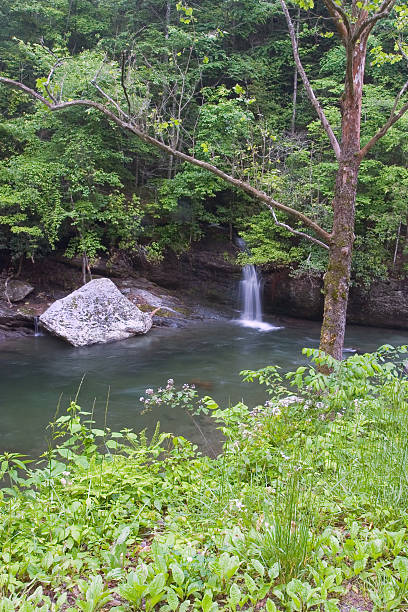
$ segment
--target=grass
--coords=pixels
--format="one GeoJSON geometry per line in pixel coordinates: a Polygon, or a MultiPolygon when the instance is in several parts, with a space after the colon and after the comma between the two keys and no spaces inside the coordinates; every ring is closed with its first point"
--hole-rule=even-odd
{"type": "MultiPolygon", "coordinates": [[[[173,610],[214,612],[218,610],[318,610],[326,612],[408,610],[408,480],[406,459],[408,451],[408,382],[400,373],[397,356],[387,347],[374,355],[353,356],[325,377],[311,366],[283,378],[275,367],[246,373],[245,378],[263,383],[268,394],[264,405],[250,408],[241,404],[222,410],[209,398],[200,399],[191,385],[178,389],[171,380],[162,391],[147,390],[148,404],[185,405],[192,416],[203,411],[218,423],[226,438],[222,454],[214,458],[203,455],[186,439],[157,431],[151,439],[128,430],[113,432],[94,428],[91,414],[82,411],[74,401],[53,425],[51,446],[38,463],[32,464],[16,452],[0,456],[0,474],[5,485],[0,492],[0,612],[15,611],[173,610]],[[296,393],[288,402],[288,383],[296,393]]],[[[316,352],[309,352],[315,365],[319,366],[324,358],[316,352]]]]}

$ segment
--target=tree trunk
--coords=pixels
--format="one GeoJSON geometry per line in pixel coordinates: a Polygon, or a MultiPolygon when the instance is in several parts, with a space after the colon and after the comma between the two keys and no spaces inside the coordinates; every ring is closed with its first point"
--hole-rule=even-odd
{"type": "MultiPolygon", "coordinates": [[[[297,106],[297,102],[298,80],[298,69],[296,63],[295,64],[293,84],[292,109],[292,113],[290,133],[293,137],[295,133],[295,129],[297,106]]],[[[296,40],[298,43],[299,35],[300,11],[300,7],[297,14],[296,33],[296,40]]]]}
{"type": "Polygon", "coordinates": [[[338,360],[342,359],[346,322],[347,307],[349,291],[355,220],[355,206],[360,159],[360,133],[362,97],[366,52],[366,40],[362,39],[352,48],[347,48],[348,64],[344,95],[341,101],[342,123],[342,134],[339,167],[337,173],[332,204],[333,212],[333,226],[331,235],[328,267],[324,277],[324,291],[325,297],[323,322],[321,330],[320,349],[338,360]]]}
{"type": "Polygon", "coordinates": [[[324,314],[321,332],[320,349],[337,359],[341,359],[344,340],[351,268],[352,252],[354,237],[355,203],[359,163],[356,158],[348,162],[341,162],[339,168],[336,179],[335,194],[333,201],[334,216],[332,237],[330,246],[328,267],[324,277],[324,291],[325,295],[324,314]]]}

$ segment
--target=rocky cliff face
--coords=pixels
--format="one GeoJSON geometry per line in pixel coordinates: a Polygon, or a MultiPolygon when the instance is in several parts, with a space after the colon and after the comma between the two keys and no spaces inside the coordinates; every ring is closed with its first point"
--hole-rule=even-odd
{"type": "Polygon", "coordinates": [[[33,316],[29,315],[28,316],[14,308],[5,301],[0,301],[0,340],[4,340],[9,338],[32,335],[34,332],[34,323],[33,316]]]}
{"type": "Polygon", "coordinates": [[[290,316],[314,320],[321,320],[323,309],[322,279],[316,277],[310,277],[306,276],[298,277],[292,277],[288,268],[282,268],[274,271],[264,273],[264,311],[270,314],[282,314],[290,316]]]}
{"type": "MultiPolygon", "coordinates": [[[[382,281],[377,281],[369,287],[361,287],[353,285],[350,292],[347,319],[350,324],[354,324],[402,329],[408,329],[408,279],[391,279],[382,281]]],[[[322,320],[324,296],[322,292],[323,284],[323,277],[311,277],[305,276],[293,277],[287,268],[265,273],[264,300],[264,307],[267,312],[314,320],[322,320]]]]}
{"type": "Polygon", "coordinates": [[[349,306],[348,319],[350,323],[365,325],[390,327],[400,329],[408,329],[408,279],[398,280],[394,279],[390,279],[385,281],[379,281],[373,284],[370,288],[358,287],[352,287],[349,306]]]}
{"type": "MultiPolygon", "coordinates": [[[[237,308],[238,298],[238,283],[241,277],[241,269],[233,263],[237,253],[237,248],[222,235],[217,235],[197,243],[191,252],[180,257],[168,256],[160,266],[142,265],[145,276],[160,285],[185,292],[211,303],[216,307],[227,307],[232,311],[237,308]]],[[[323,284],[322,276],[293,276],[289,268],[279,268],[263,272],[264,286],[263,306],[266,313],[284,315],[302,319],[321,320],[323,312],[324,297],[322,292],[323,284]]],[[[408,329],[408,279],[391,279],[383,281],[377,281],[369,287],[352,286],[349,299],[348,322],[354,324],[402,329],[408,329]]]]}
{"type": "Polygon", "coordinates": [[[236,246],[228,240],[222,232],[214,232],[212,236],[204,239],[197,243],[189,253],[183,254],[179,257],[171,253],[158,265],[154,265],[144,262],[140,262],[140,268],[144,275],[150,280],[165,288],[180,290],[211,306],[236,308],[238,285],[241,275],[241,268],[233,263],[238,251],[236,246]]]}

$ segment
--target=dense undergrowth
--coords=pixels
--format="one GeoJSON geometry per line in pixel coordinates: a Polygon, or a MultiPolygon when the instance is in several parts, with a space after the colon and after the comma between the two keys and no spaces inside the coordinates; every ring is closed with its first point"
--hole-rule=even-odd
{"type": "Polygon", "coordinates": [[[335,370],[327,377],[310,366],[284,377],[273,367],[243,373],[246,379],[265,384],[269,397],[264,405],[251,408],[241,404],[222,410],[209,398],[200,399],[188,384],[178,390],[170,380],[165,389],[146,391],[145,405],[183,403],[199,425],[204,417],[215,419],[225,436],[224,450],[216,458],[203,455],[188,440],[157,431],[151,440],[128,429],[117,433],[95,428],[91,414],[82,412],[75,402],[53,423],[51,447],[34,467],[18,454],[5,454],[0,458],[4,487],[0,493],[0,611],[97,610],[201,610],[211,612],[218,610],[323,610],[327,612],[361,610],[408,610],[408,382],[391,347],[385,347],[374,355],[355,355],[340,364],[307,350],[315,365],[327,364],[335,370]],[[288,395],[288,384],[295,388],[296,395],[288,395]]]}

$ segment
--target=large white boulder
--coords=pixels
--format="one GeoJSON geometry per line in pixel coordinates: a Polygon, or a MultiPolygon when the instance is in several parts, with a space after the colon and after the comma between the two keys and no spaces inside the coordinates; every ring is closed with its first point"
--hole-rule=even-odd
{"type": "Polygon", "coordinates": [[[74,346],[84,346],[99,343],[105,343],[125,339],[137,334],[145,334],[152,327],[152,317],[148,314],[142,312],[119,291],[112,281],[106,278],[93,280],[64,298],[56,301],[41,315],[40,320],[43,326],[51,333],[64,339],[74,346]]]}

